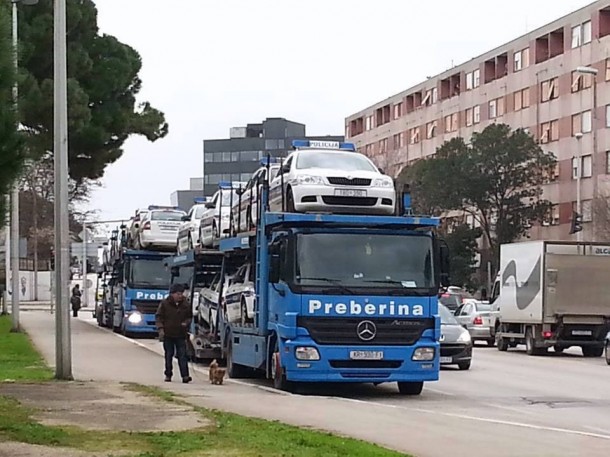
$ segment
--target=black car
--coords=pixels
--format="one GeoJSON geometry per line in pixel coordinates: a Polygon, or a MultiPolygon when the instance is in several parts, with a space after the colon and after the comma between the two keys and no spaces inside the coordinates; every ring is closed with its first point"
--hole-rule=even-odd
{"type": "Polygon", "coordinates": [[[440,356],[440,365],[457,365],[460,370],[468,370],[471,365],[473,344],[469,333],[455,318],[449,309],[441,303],[438,304],[441,323],[440,356]]]}

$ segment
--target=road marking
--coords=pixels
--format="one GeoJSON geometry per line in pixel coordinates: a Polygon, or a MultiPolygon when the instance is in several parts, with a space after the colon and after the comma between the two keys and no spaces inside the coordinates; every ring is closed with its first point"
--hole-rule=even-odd
{"type": "Polygon", "coordinates": [[[382,403],[377,403],[365,400],[342,398],[339,397],[338,400],[356,403],[379,406],[395,409],[402,409],[427,414],[468,420],[486,423],[496,424],[536,430],[560,433],[610,440],[610,434],[605,434],[588,432],[580,430],[568,429],[531,424],[519,422],[509,421],[499,419],[483,418],[455,413],[451,413],[420,408],[416,408],[382,403]]]}
{"type": "MultiPolygon", "coordinates": [[[[397,409],[401,409],[413,412],[467,420],[486,423],[558,433],[562,433],[599,439],[610,440],[610,434],[605,430],[584,426],[588,429],[593,431],[592,432],[531,424],[522,422],[509,421],[500,419],[485,418],[455,413],[451,413],[421,408],[416,408],[349,398],[333,396],[323,396],[307,395],[311,398],[332,399],[340,401],[397,409]],[[603,433],[594,433],[594,431],[603,433]]],[[[138,341],[113,332],[109,329],[102,328],[98,326],[96,321],[80,320],[102,331],[105,331],[156,354],[162,356],[153,347],[143,344],[138,341]]],[[[253,388],[254,387],[264,391],[287,396],[296,396],[294,394],[268,387],[228,378],[225,382],[253,388]]],[[[456,396],[458,395],[431,388],[426,388],[426,390],[451,396],[456,396]]],[[[202,367],[193,366],[194,370],[207,375],[209,371],[202,367]]],[[[487,404],[487,406],[510,410],[513,408],[492,404],[487,404]]],[[[518,412],[524,412],[519,409],[518,412]]]]}

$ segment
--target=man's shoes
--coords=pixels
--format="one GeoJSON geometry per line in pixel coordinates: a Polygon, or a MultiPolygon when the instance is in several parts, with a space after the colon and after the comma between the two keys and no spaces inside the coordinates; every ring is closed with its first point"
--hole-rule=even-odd
{"type": "Polygon", "coordinates": [[[166,376],[164,380],[166,382],[171,382],[171,378],[172,379],[170,376],[166,376]]]}
{"type": "Polygon", "coordinates": [[[190,383],[192,381],[192,377],[188,376],[190,377],[186,377],[182,379],[182,382],[186,384],[186,383],[190,383]]]}

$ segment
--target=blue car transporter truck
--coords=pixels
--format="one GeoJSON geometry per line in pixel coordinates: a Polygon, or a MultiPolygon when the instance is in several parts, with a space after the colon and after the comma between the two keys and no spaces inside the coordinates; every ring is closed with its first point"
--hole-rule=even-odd
{"type": "Polygon", "coordinates": [[[113,231],[111,239],[111,249],[104,254],[104,271],[110,276],[103,300],[104,305],[98,308],[99,313],[97,319],[99,325],[107,327],[128,336],[145,335],[155,335],[157,332],[155,324],[155,314],[161,300],[167,297],[170,281],[170,274],[163,262],[168,253],[150,251],[126,249],[121,241],[126,240],[125,228],[113,231]]]}
{"type": "MultiPolygon", "coordinates": [[[[440,323],[437,300],[439,288],[449,284],[449,253],[446,245],[434,232],[439,219],[407,215],[410,211],[408,194],[402,201],[400,216],[386,216],[278,213],[268,211],[269,182],[263,181],[261,186],[258,223],[254,231],[219,240],[218,249],[222,255],[222,276],[233,276],[226,291],[220,290],[215,332],[199,335],[226,360],[228,375],[233,378],[247,376],[253,370],[264,373],[278,389],[291,390],[300,383],[325,382],[383,383],[396,382],[400,393],[407,395],[421,394],[424,382],[438,380],[440,323]],[[254,294],[254,312],[251,325],[244,319],[227,319],[227,311],[238,302],[243,313],[249,294],[254,294]],[[251,274],[241,278],[234,273],[240,265],[251,265],[251,274]]],[[[196,251],[190,255],[174,257],[170,262],[173,276],[183,267],[201,269],[212,251],[196,251]]]]}

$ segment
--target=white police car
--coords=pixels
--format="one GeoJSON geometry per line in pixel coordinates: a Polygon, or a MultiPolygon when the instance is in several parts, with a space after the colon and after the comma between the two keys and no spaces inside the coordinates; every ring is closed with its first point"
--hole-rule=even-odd
{"type": "Polygon", "coordinates": [[[149,211],[140,225],[135,242],[136,249],[142,249],[155,248],[172,250],[176,248],[178,232],[179,228],[186,213],[177,207],[165,207],[152,205],[148,207],[149,211]]]}
{"type": "Polygon", "coordinates": [[[238,201],[237,188],[243,187],[243,183],[232,183],[221,182],[219,185],[219,190],[214,194],[209,202],[205,203],[205,211],[203,212],[200,224],[200,241],[203,246],[211,246],[216,239],[230,235],[230,226],[231,208],[234,203],[238,201]]]}
{"type": "Polygon", "coordinates": [[[356,151],[354,144],[325,141],[298,141],[293,141],[293,146],[296,150],[287,157],[270,186],[270,210],[277,212],[325,212],[355,214],[370,214],[391,215],[395,213],[395,190],[393,180],[379,171],[370,159],[356,151]]]}
{"type": "Polygon", "coordinates": [[[178,232],[177,247],[177,253],[181,254],[199,245],[200,241],[200,223],[206,209],[204,198],[195,200],[196,205],[193,205],[187,215],[183,217],[181,225],[178,232]]]}
{"type": "Polygon", "coordinates": [[[235,203],[232,210],[234,227],[239,231],[248,231],[254,228],[257,222],[258,206],[259,192],[263,182],[267,178],[268,168],[269,170],[269,181],[271,182],[277,175],[280,168],[280,164],[272,159],[267,167],[268,159],[265,158],[260,162],[264,165],[256,171],[246,185],[241,191],[241,194],[235,203]]]}

